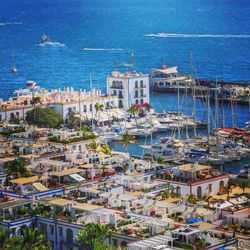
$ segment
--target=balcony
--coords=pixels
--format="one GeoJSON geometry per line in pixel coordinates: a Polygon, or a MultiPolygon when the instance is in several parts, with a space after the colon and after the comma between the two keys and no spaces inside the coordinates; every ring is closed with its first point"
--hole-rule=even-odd
{"type": "Polygon", "coordinates": [[[110,89],[123,89],[123,86],[121,85],[112,85],[111,84],[110,89]]]}
{"type": "Polygon", "coordinates": [[[146,88],[148,86],[144,85],[140,85],[142,86],[135,86],[135,90],[136,89],[146,88]]]}

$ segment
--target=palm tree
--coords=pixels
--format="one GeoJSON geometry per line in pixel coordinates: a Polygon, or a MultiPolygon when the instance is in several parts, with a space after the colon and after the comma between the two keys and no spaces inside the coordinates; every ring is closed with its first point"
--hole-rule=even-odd
{"type": "Polygon", "coordinates": [[[87,147],[89,150],[95,153],[97,153],[97,149],[99,148],[99,143],[98,143],[94,140],[92,140],[87,147]]]}
{"type": "Polygon", "coordinates": [[[52,248],[50,244],[47,240],[45,235],[42,233],[36,228],[32,228],[24,227],[25,228],[21,228],[20,232],[22,237],[22,243],[23,249],[42,250],[51,250],[52,248]]]}
{"type": "Polygon", "coordinates": [[[0,229],[0,250],[3,250],[4,248],[5,243],[6,243],[10,236],[10,232],[11,234],[10,230],[5,230],[1,228],[0,229]]]}
{"type": "Polygon", "coordinates": [[[210,207],[210,201],[213,197],[214,196],[209,196],[205,198],[205,200],[208,204],[208,207],[210,207]]]}
{"type": "Polygon", "coordinates": [[[35,97],[34,95],[31,100],[31,104],[34,108],[36,104],[42,104],[41,99],[41,97],[37,96],[35,97]]]}
{"type": "Polygon", "coordinates": [[[104,105],[102,104],[96,103],[94,106],[96,112],[95,116],[97,116],[97,112],[99,115],[101,111],[102,113],[104,110],[104,105]]]}
{"type": "Polygon", "coordinates": [[[136,105],[132,105],[129,109],[128,112],[130,112],[134,117],[137,113],[138,115],[140,111],[140,107],[139,109],[136,105]]]}
{"type": "Polygon", "coordinates": [[[239,185],[240,189],[242,189],[244,195],[245,192],[245,189],[249,187],[250,185],[248,181],[246,180],[240,180],[239,185]]]}
{"type": "Polygon", "coordinates": [[[103,163],[101,167],[102,172],[102,176],[105,176],[106,174],[106,170],[107,168],[103,163]]]}
{"type": "Polygon", "coordinates": [[[164,162],[164,158],[160,156],[156,158],[156,162],[160,164],[163,164],[164,162]]]}
{"type": "MultiPolygon", "coordinates": [[[[84,246],[84,249],[92,250],[95,249],[95,245],[98,243],[102,245],[103,245],[104,240],[110,236],[112,234],[113,230],[105,225],[92,223],[89,223],[84,226],[84,229],[78,233],[77,238],[80,243],[84,246]]],[[[98,248],[101,249],[103,248],[98,248]]]]}
{"type": "Polygon", "coordinates": [[[127,153],[128,149],[128,146],[130,143],[133,144],[137,143],[137,141],[135,137],[136,136],[131,135],[127,130],[123,133],[121,143],[122,143],[124,148],[126,151],[127,153]]]}
{"type": "Polygon", "coordinates": [[[230,193],[231,193],[233,188],[233,184],[229,182],[228,183],[228,184],[224,186],[224,189],[227,195],[227,201],[231,200],[230,199],[230,193]]]}
{"type": "Polygon", "coordinates": [[[191,194],[187,197],[187,201],[191,204],[196,204],[197,200],[194,194],[191,194]]]}
{"type": "Polygon", "coordinates": [[[108,144],[106,144],[102,147],[101,147],[99,151],[107,155],[111,156],[112,154],[111,150],[108,144]]]}
{"type": "Polygon", "coordinates": [[[9,162],[3,166],[5,167],[3,168],[7,169],[7,174],[8,176],[13,175],[17,178],[24,177],[28,177],[30,175],[28,170],[24,164],[20,159],[16,159],[11,162],[9,162]]]}
{"type": "Polygon", "coordinates": [[[238,224],[237,224],[233,223],[235,224],[230,224],[229,227],[230,228],[233,230],[233,236],[232,236],[234,239],[236,235],[236,231],[240,230],[241,226],[238,224]]]}

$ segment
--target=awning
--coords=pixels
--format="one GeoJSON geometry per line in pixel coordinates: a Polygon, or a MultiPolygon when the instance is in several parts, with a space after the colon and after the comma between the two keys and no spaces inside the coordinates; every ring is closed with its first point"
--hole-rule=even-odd
{"type": "Polygon", "coordinates": [[[166,74],[177,74],[178,73],[177,68],[177,66],[173,67],[172,67],[164,69],[158,69],[155,70],[153,71],[161,73],[166,74]]]}
{"type": "Polygon", "coordinates": [[[71,177],[78,182],[84,181],[87,180],[78,174],[71,174],[70,177],[71,177]]]}
{"type": "Polygon", "coordinates": [[[34,188],[41,192],[44,191],[50,190],[49,189],[39,182],[34,183],[32,184],[34,188]]]}

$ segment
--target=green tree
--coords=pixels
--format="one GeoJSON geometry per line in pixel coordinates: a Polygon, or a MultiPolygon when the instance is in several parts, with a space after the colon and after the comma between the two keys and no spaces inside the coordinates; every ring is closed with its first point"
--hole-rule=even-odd
{"type": "Polygon", "coordinates": [[[4,248],[4,246],[8,240],[10,236],[10,230],[5,230],[1,228],[0,229],[0,250],[3,250],[4,248]]]}
{"type": "Polygon", "coordinates": [[[28,123],[29,124],[35,125],[39,127],[43,127],[56,128],[61,127],[59,126],[63,124],[63,119],[54,109],[48,108],[43,108],[37,107],[27,112],[26,119],[26,120],[28,123]]]}
{"type": "Polygon", "coordinates": [[[136,136],[131,135],[127,130],[123,133],[121,143],[122,143],[124,148],[126,151],[127,153],[128,149],[128,145],[131,143],[133,144],[137,143],[137,141],[135,137],[136,136]]]}
{"type": "Polygon", "coordinates": [[[233,223],[235,224],[230,224],[229,227],[230,228],[233,230],[233,236],[231,237],[235,238],[236,234],[236,232],[240,230],[241,226],[238,224],[237,224],[233,223]]]}
{"type": "Polygon", "coordinates": [[[195,195],[194,194],[190,194],[187,198],[187,201],[191,204],[196,204],[197,200],[195,195]]]}
{"type": "Polygon", "coordinates": [[[84,226],[84,229],[78,233],[77,238],[83,247],[82,249],[95,250],[100,249],[104,249],[102,248],[98,248],[94,247],[98,244],[101,244],[102,247],[104,243],[103,243],[106,238],[110,237],[110,236],[112,233],[113,232],[111,228],[105,225],[92,223],[89,223],[84,226]]]}
{"type": "Polygon", "coordinates": [[[242,189],[244,195],[246,188],[248,188],[250,186],[248,181],[246,180],[240,180],[239,185],[240,189],[242,189]]]}
{"type": "Polygon", "coordinates": [[[41,99],[39,96],[33,96],[33,98],[31,100],[31,104],[34,108],[36,104],[42,104],[41,99]]]}
{"type": "Polygon", "coordinates": [[[135,116],[136,115],[140,113],[140,107],[139,109],[136,105],[132,105],[129,109],[128,112],[129,112],[133,115],[135,116]]]}
{"type": "Polygon", "coordinates": [[[234,186],[233,185],[231,182],[228,182],[228,184],[224,186],[224,189],[227,195],[227,201],[231,200],[230,199],[230,193],[231,193],[234,186]]]}
{"type": "Polygon", "coordinates": [[[27,250],[22,247],[22,238],[19,236],[13,236],[5,242],[3,249],[6,250],[27,250]]]}
{"type": "Polygon", "coordinates": [[[91,151],[95,153],[97,153],[97,151],[99,147],[100,144],[98,143],[94,140],[93,140],[88,144],[87,148],[91,151]]]}
{"type": "Polygon", "coordinates": [[[7,168],[7,174],[8,176],[13,175],[16,177],[14,178],[27,177],[30,175],[28,170],[24,164],[20,159],[16,159],[12,161],[5,164],[4,167],[6,170],[7,168]]]}
{"type": "Polygon", "coordinates": [[[156,158],[156,162],[160,164],[164,164],[164,158],[160,156],[156,158]]]}
{"type": "Polygon", "coordinates": [[[52,248],[49,242],[48,240],[47,242],[46,236],[42,233],[36,228],[32,228],[24,227],[26,228],[21,228],[22,245],[23,249],[42,250],[51,250],[52,248]]]}
{"type": "Polygon", "coordinates": [[[106,144],[102,147],[101,147],[99,151],[107,155],[111,156],[112,154],[112,152],[108,144],[106,144]]]}

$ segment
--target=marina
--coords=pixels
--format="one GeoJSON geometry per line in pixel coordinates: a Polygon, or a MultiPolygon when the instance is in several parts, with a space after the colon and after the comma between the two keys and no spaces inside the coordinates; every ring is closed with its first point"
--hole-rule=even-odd
{"type": "Polygon", "coordinates": [[[250,250],[250,73],[249,68],[250,48],[250,4],[247,0],[234,1],[156,0],[108,0],[12,1],[2,0],[0,6],[0,250],[250,250]]]}

